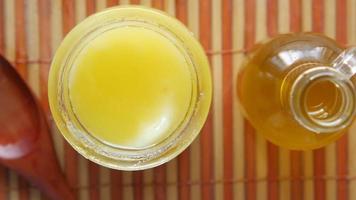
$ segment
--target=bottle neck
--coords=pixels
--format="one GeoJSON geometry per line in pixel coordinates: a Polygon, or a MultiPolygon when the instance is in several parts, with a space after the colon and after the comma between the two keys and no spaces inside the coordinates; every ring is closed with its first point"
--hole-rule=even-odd
{"type": "Polygon", "coordinates": [[[309,130],[316,133],[327,133],[340,131],[350,125],[353,120],[356,110],[355,106],[356,99],[355,88],[351,81],[345,76],[332,67],[324,66],[318,63],[304,63],[293,68],[286,76],[283,81],[280,93],[282,105],[293,117],[300,125],[309,130]]]}

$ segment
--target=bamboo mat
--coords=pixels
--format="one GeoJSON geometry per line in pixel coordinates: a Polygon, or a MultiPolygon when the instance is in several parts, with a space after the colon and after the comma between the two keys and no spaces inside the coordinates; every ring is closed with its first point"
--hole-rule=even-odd
{"type": "MultiPolygon", "coordinates": [[[[12,63],[16,64],[16,68],[34,91],[52,123],[53,137],[60,162],[70,184],[80,199],[100,200],[111,199],[139,200],[162,199],[176,200],[223,199],[272,200],[325,199],[351,200],[356,198],[356,158],[352,154],[356,149],[356,125],[351,129],[348,134],[337,142],[319,150],[305,152],[289,151],[275,146],[267,142],[243,119],[237,106],[236,87],[236,75],[239,67],[244,58],[244,52],[252,47],[255,42],[276,34],[294,31],[311,31],[322,32],[346,45],[356,44],[356,0],[199,0],[119,0],[42,0],[0,0],[0,50],[12,63]],[[90,14],[117,4],[141,4],[162,9],[175,16],[188,26],[201,41],[210,59],[215,91],[212,108],[207,122],[198,139],[182,154],[175,160],[154,169],[137,172],[125,172],[110,170],[89,162],[79,155],[65,142],[53,123],[48,109],[47,96],[47,78],[50,60],[64,35],[77,23],[90,14]]],[[[37,190],[13,172],[0,167],[0,199],[45,199],[37,190]]]]}

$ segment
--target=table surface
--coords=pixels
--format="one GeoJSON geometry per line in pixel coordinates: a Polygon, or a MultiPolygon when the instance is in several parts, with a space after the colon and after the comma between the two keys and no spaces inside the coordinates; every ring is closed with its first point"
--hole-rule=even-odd
{"type": "MultiPolygon", "coordinates": [[[[47,100],[47,78],[50,60],[63,37],[74,25],[90,14],[118,4],[118,0],[0,0],[0,52],[13,63],[38,97],[52,124],[53,139],[61,165],[69,183],[80,199],[183,199],[227,199],[270,200],[279,199],[283,200],[294,199],[356,199],[356,157],[352,157],[352,152],[356,152],[356,126],[352,127],[348,134],[336,142],[320,150],[303,152],[291,151],[277,147],[265,141],[241,116],[236,95],[236,74],[244,58],[244,52],[252,47],[254,43],[279,33],[302,31],[323,32],[346,46],[356,43],[356,0],[199,0],[120,0],[120,4],[141,4],[165,10],[185,23],[200,40],[209,57],[213,74],[214,97],[210,116],[199,138],[179,157],[162,166],[153,169],[137,172],[124,172],[107,169],[90,162],[74,152],[65,142],[50,117],[47,100]]],[[[13,172],[0,167],[0,199],[41,199],[41,193],[13,172]]]]}

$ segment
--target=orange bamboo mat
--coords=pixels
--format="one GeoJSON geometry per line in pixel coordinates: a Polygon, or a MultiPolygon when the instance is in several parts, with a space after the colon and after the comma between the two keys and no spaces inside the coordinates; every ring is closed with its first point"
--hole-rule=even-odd
{"type": "MultiPolygon", "coordinates": [[[[175,16],[188,26],[201,41],[210,59],[215,91],[211,113],[199,138],[182,154],[176,159],[160,167],[139,172],[122,172],[103,168],[86,160],[75,152],[67,145],[54,125],[52,127],[57,153],[68,181],[80,199],[100,200],[111,199],[143,200],[157,199],[188,200],[211,199],[284,200],[314,199],[319,200],[326,199],[351,200],[356,199],[356,159],[351,152],[356,152],[356,126],[350,130],[348,134],[337,142],[319,150],[304,152],[290,151],[279,148],[267,142],[242,118],[237,104],[235,79],[239,67],[244,58],[244,51],[252,47],[255,42],[276,34],[294,31],[311,31],[322,32],[344,44],[356,44],[356,0],[194,0],[36,0],[0,0],[0,52],[13,63],[40,100],[51,121],[51,116],[48,110],[47,95],[47,78],[50,60],[64,35],[77,23],[90,14],[110,6],[121,4],[141,4],[162,9],[175,16]]],[[[38,191],[11,171],[0,167],[0,199],[44,199],[38,191]]]]}

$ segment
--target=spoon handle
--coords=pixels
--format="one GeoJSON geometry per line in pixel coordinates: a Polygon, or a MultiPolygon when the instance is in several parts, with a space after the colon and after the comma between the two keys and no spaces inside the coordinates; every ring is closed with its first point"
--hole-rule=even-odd
{"type": "Polygon", "coordinates": [[[38,151],[31,154],[34,158],[33,161],[39,165],[33,165],[33,171],[37,173],[35,177],[33,177],[33,181],[38,183],[38,187],[42,189],[49,196],[53,199],[58,200],[72,200],[76,199],[72,190],[69,186],[65,179],[64,175],[61,170],[56,154],[53,143],[46,120],[42,116],[42,122],[40,138],[42,135],[42,145],[38,145],[38,151]],[[37,159],[42,158],[44,159],[37,159]]]}

